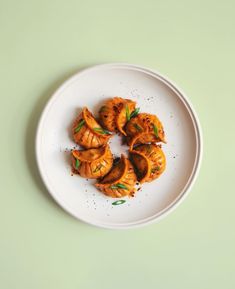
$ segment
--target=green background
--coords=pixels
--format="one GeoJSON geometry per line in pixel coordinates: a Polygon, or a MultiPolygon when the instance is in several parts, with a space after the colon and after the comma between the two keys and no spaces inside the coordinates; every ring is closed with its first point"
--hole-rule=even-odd
{"type": "Polygon", "coordinates": [[[235,159],[234,154],[235,142],[234,129],[235,88],[234,84],[235,68],[235,19],[234,14],[235,2],[231,0],[217,1],[167,1],[105,0],[97,1],[81,0],[67,1],[43,0],[39,1],[27,0],[18,1],[0,0],[0,130],[1,134],[0,167],[1,186],[0,213],[0,289],[25,289],[40,288],[73,289],[165,288],[194,289],[235,288],[235,196],[234,185],[235,159]],[[201,171],[194,187],[185,202],[174,212],[159,223],[138,229],[122,231],[105,230],[86,225],[69,216],[51,200],[38,175],[34,154],[34,142],[36,126],[42,109],[52,93],[64,80],[80,69],[95,64],[114,61],[140,64],[156,69],[174,81],[186,92],[198,113],[202,126],[204,138],[204,154],[201,171]]]}

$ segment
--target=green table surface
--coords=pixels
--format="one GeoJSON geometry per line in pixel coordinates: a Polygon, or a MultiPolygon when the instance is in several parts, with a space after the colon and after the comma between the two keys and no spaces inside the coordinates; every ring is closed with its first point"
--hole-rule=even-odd
{"type": "Polygon", "coordinates": [[[234,14],[235,2],[231,0],[178,1],[84,0],[58,1],[54,0],[28,1],[0,0],[0,119],[1,145],[0,156],[1,197],[0,204],[0,289],[68,289],[88,289],[153,288],[206,289],[235,288],[235,192],[234,188],[235,158],[235,84],[235,19],[234,14]],[[200,174],[189,196],[175,211],[162,221],[139,229],[119,231],[101,229],[81,223],[64,212],[49,196],[38,174],[34,151],[35,132],[39,117],[46,102],[57,87],[67,78],[82,68],[92,65],[107,62],[126,62],[139,64],[156,69],[167,76],[183,88],[193,104],[201,121],[204,139],[204,154],[200,174]]]}

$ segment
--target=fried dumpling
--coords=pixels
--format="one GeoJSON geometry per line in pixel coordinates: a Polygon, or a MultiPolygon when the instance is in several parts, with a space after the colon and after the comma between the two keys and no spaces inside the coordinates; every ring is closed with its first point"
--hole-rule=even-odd
{"type": "Polygon", "coordinates": [[[114,97],[106,102],[101,108],[99,112],[100,121],[103,126],[108,130],[113,132],[118,131],[125,135],[126,135],[126,133],[123,128],[124,128],[125,124],[130,120],[131,115],[135,110],[136,102],[133,101],[128,99],[124,99],[119,97],[114,97]]]}
{"type": "Polygon", "coordinates": [[[107,143],[111,136],[110,132],[102,128],[88,109],[85,107],[75,121],[73,125],[73,137],[75,142],[85,148],[97,148],[107,143]]]}
{"type": "Polygon", "coordinates": [[[158,118],[154,115],[146,113],[140,113],[135,117],[131,118],[129,122],[126,125],[125,129],[127,136],[127,141],[130,146],[130,149],[132,149],[134,145],[141,144],[150,143],[161,142],[165,142],[165,137],[164,130],[162,124],[158,118]]]}
{"type": "Polygon", "coordinates": [[[137,180],[134,170],[133,166],[129,160],[123,155],[122,155],[119,161],[115,164],[111,170],[100,182],[96,184],[96,187],[106,195],[115,198],[119,198],[125,196],[133,196],[135,191],[134,187],[137,180]]]}
{"type": "Polygon", "coordinates": [[[139,182],[142,183],[146,182],[150,182],[157,178],[162,174],[165,169],[166,165],[166,159],[164,154],[162,150],[158,145],[154,144],[146,144],[138,146],[137,146],[134,150],[130,151],[130,158],[134,166],[137,177],[139,182]]]}
{"type": "Polygon", "coordinates": [[[100,178],[104,176],[109,172],[112,167],[113,162],[113,158],[112,154],[108,145],[106,145],[99,148],[95,148],[84,150],[73,150],[72,153],[72,164],[74,171],[78,173],[81,176],[85,178],[89,178],[94,179],[100,178]]]}

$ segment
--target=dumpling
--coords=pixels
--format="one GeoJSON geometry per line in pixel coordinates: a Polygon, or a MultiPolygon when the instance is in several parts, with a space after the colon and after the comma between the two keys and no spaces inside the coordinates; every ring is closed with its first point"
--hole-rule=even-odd
{"type": "Polygon", "coordinates": [[[135,110],[136,102],[133,101],[128,99],[124,99],[119,97],[114,97],[106,102],[104,106],[102,106],[99,112],[100,121],[103,126],[108,130],[113,132],[118,131],[125,135],[126,135],[126,133],[123,129],[125,125],[130,119],[135,110]]]}
{"type": "Polygon", "coordinates": [[[165,169],[166,165],[166,159],[164,154],[162,150],[158,145],[154,144],[146,144],[138,146],[134,149],[135,150],[130,151],[130,158],[134,166],[137,177],[140,182],[140,183],[149,182],[150,182],[157,178],[162,174],[165,169]]]}
{"type": "Polygon", "coordinates": [[[113,162],[113,158],[112,154],[108,145],[106,145],[99,148],[94,148],[86,150],[73,150],[72,153],[72,164],[74,171],[78,173],[81,176],[85,178],[89,178],[94,179],[100,178],[104,176],[109,172],[112,167],[113,162]]]}
{"type": "Polygon", "coordinates": [[[125,129],[127,136],[127,141],[130,146],[130,149],[132,149],[134,145],[147,143],[164,142],[165,142],[165,137],[164,130],[162,124],[158,118],[154,115],[146,113],[141,113],[137,115],[137,116],[130,119],[125,128],[125,129]]]}
{"type": "Polygon", "coordinates": [[[78,117],[76,119],[73,125],[73,137],[75,142],[80,145],[87,149],[92,148],[97,148],[107,143],[111,136],[111,133],[100,126],[91,113],[87,108],[88,107],[84,107],[82,111],[78,117]]]}
{"type": "Polygon", "coordinates": [[[122,155],[119,161],[115,164],[111,170],[100,182],[96,184],[96,187],[106,195],[115,198],[119,198],[125,196],[133,196],[135,191],[134,187],[136,183],[137,179],[134,170],[133,166],[129,160],[123,155],[122,155]]]}

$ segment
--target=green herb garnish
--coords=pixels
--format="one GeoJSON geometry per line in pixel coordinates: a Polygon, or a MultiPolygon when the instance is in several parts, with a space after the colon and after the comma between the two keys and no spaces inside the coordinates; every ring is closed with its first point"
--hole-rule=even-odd
{"type": "Polygon", "coordinates": [[[93,172],[94,173],[98,172],[103,166],[101,163],[100,166],[99,164],[93,172]]]}
{"type": "Polygon", "coordinates": [[[128,189],[124,184],[118,183],[109,187],[112,189],[119,189],[120,188],[121,189],[128,190],[128,189]]]}
{"type": "Polygon", "coordinates": [[[80,160],[79,159],[75,159],[75,168],[78,169],[80,165],[80,160]]]}
{"type": "Polygon", "coordinates": [[[112,134],[108,131],[100,127],[101,128],[94,128],[94,132],[95,131],[101,134],[106,135],[110,135],[112,134]]]}
{"type": "Polygon", "coordinates": [[[130,119],[130,113],[128,105],[126,105],[126,118],[128,122],[130,119]]]}
{"type": "Polygon", "coordinates": [[[114,202],[113,201],[112,205],[120,205],[126,202],[126,200],[118,200],[114,202]]]}
{"type": "Polygon", "coordinates": [[[143,129],[136,123],[133,124],[136,129],[136,130],[141,132],[143,129]]]}
{"type": "Polygon", "coordinates": [[[158,129],[156,125],[154,123],[153,126],[154,133],[156,137],[157,139],[158,137],[158,129]]]}
{"type": "Polygon", "coordinates": [[[81,120],[77,127],[75,128],[74,132],[77,133],[78,133],[84,124],[85,122],[85,120],[81,120]]]}
{"type": "Polygon", "coordinates": [[[155,172],[160,170],[160,167],[158,166],[156,167],[151,169],[151,172],[154,173],[155,173],[155,172]]]}
{"type": "Polygon", "coordinates": [[[140,108],[137,108],[131,113],[130,118],[132,118],[138,115],[138,114],[140,110],[140,108]]]}

